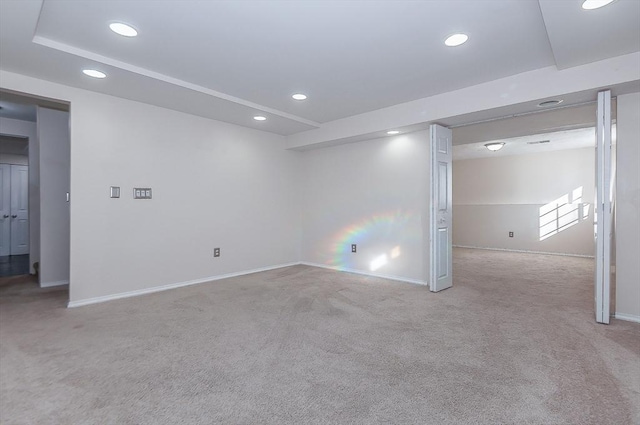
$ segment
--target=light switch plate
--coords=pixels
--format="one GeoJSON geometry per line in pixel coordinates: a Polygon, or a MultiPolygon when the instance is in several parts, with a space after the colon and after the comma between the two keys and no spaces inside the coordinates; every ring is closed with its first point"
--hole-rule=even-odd
{"type": "Polygon", "coordinates": [[[133,193],[133,195],[134,199],[152,199],[152,189],[150,188],[134,188],[133,193]]]}
{"type": "Polygon", "coordinates": [[[110,197],[113,198],[119,198],[120,196],[120,187],[115,186],[111,186],[110,189],[110,197]]]}

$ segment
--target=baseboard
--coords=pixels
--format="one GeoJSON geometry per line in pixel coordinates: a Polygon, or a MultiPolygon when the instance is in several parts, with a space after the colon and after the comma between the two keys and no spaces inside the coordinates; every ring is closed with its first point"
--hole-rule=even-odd
{"type": "Polygon", "coordinates": [[[594,256],[577,254],[573,254],[552,252],[537,251],[523,250],[509,249],[497,248],[483,247],[473,246],[457,245],[453,245],[453,247],[458,248],[477,249],[497,251],[524,253],[538,254],[549,255],[564,256],[586,258],[595,258],[594,256]]]}
{"type": "Polygon", "coordinates": [[[614,313],[614,318],[621,320],[638,323],[640,323],[640,316],[628,314],[620,313],[614,313]]]}
{"type": "Polygon", "coordinates": [[[382,278],[397,281],[421,285],[428,285],[428,283],[424,281],[396,276],[373,273],[359,270],[327,265],[323,264],[307,262],[303,262],[298,263],[300,264],[315,267],[323,268],[338,271],[351,273],[373,277],[382,278]]]}
{"type": "Polygon", "coordinates": [[[294,262],[261,268],[207,277],[189,281],[181,282],[126,292],[103,296],[73,301],[69,301],[68,307],[71,308],[110,301],[120,299],[138,296],[177,288],[224,279],[245,275],[272,270],[301,264],[298,262],[294,262]]]}
{"type": "Polygon", "coordinates": [[[59,286],[69,285],[69,280],[60,280],[62,281],[42,282],[40,283],[40,287],[43,288],[45,288],[59,286]]]}

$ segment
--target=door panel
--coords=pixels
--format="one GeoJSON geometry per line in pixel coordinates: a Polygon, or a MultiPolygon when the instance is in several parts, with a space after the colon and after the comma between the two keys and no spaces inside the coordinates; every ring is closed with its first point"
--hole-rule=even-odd
{"type": "Polygon", "coordinates": [[[20,165],[11,165],[11,255],[23,255],[29,253],[29,225],[28,202],[28,166],[20,165]]]}
{"type": "Polygon", "coordinates": [[[430,261],[429,286],[431,291],[436,292],[451,287],[453,282],[452,277],[452,164],[452,133],[450,129],[437,125],[430,125],[431,158],[430,241],[430,261]]]}
{"type": "Polygon", "coordinates": [[[611,154],[612,150],[611,135],[611,91],[598,92],[597,113],[597,122],[596,131],[597,135],[596,150],[596,204],[594,217],[596,221],[595,229],[596,253],[595,302],[596,321],[599,323],[608,324],[610,320],[610,290],[612,219],[612,204],[611,171],[612,159],[611,154]]]}
{"type": "Polygon", "coordinates": [[[11,236],[11,220],[10,216],[11,212],[10,205],[11,202],[10,193],[11,188],[10,183],[10,165],[6,164],[0,164],[0,256],[8,256],[11,252],[10,244],[11,236]]]}

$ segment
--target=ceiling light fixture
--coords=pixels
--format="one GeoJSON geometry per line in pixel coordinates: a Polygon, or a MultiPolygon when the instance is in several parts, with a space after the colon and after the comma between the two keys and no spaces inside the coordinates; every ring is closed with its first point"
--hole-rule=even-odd
{"type": "Polygon", "coordinates": [[[120,22],[114,22],[109,25],[109,28],[114,32],[120,35],[127,37],[134,37],[138,35],[137,30],[131,26],[120,22]]]}
{"type": "Polygon", "coordinates": [[[94,78],[102,79],[106,77],[106,74],[103,72],[93,69],[84,69],[82,72],[86,75],[91,77],[94,78]]]}
{"type": "Polygon", "coordinates": [[[467,41],[469,37],[465,34],[461,33],[457,33],[452,35],[447,38],[446,37],[445,44],[446,46],[453,47],[458,46],[463,44],[467,41]]]}
{"type": "Polygon", "coordinates": [[[537,106],[540,107],[549,107],[557,105],[563,102],[563,100],[547,100],[549,101],[544,101],[538,104],[537,106]]]}
{"type": "Polygon", "coordinates": [[[484,145],[488,150],[493,151],[497,151],[501,149],[506,144],[503,142],[494,142],[492,143],[488,143],[484,145]]]}
{"type": "Polygon", "coordinates": [[[582,5],[582,8],[586,10],[591,10],[600,8],[609,4],[613,2],[615,0],[585,0],[582,5]]]}
{"type": "Polygon", "coordinates": [[[254,116],[253,119],[257,121],[265,121],[266,119],[266,117],[262,116],[254,116]]]}
{"type": "Polygon", "coordinates": [[[297,93],[292,95],[292,98],[299,101],[306,100],[307,98],[307,96],[303,94],[299,93],[297,93]]]}
{"type": "Polygon", "coordinates": [[[386,134],[391,135],[396,135],[400,133],[400,131],[398,130],[391,130],[386,132],[388,133],[386,134]]]}

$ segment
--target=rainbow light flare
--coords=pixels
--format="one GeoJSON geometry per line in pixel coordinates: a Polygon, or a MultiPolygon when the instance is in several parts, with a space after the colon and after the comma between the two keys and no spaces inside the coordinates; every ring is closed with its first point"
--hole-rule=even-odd
{"type": "MultiPolygon", "coordinates": [[[[351,252],[351,244],[357,244],[364,243],[375,235],[379,238],[382,235],[393,236],[396,240],[392,246],[399,246],[398,228],[403,229],[417,215],[412,211],[405,211],[398,210],[374,215],[371,217],[363,219],[358,222],[345,227],[336,233],[330,240],[330,251],[333,255],[325,264],[335,267],[349,269],[353,256],[351,252]]],[[[417,238],[421,235],[415,234],[409,234],[407,238],[412,239],[417,238]]]]}

